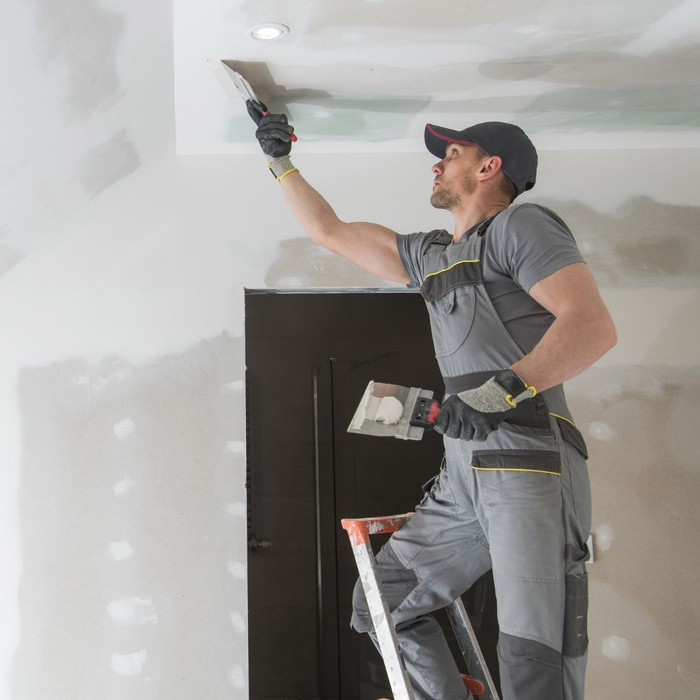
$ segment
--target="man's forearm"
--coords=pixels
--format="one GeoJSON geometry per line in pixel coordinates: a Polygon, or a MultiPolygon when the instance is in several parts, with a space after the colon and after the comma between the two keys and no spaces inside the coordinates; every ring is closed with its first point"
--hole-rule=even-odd
{"type": "Polygon", "coordinates": [[[331,206],[303,177],[299,172],[293,172],[282,180],[281,184],[287,204],[300,225],[315,242],[320,243],[325,235],[330,232],[339,220],[331,206]]]}
{"type": "Polygon", "coordinates": [[[510,368],[529,385],[534,386],[539,392],[575,377],[594,363],[616,344],[617,339],[615,330],[611,320],[605,319],[602,323],[599,317],[573,314],[557,318],[533,350],[510,368]]]}

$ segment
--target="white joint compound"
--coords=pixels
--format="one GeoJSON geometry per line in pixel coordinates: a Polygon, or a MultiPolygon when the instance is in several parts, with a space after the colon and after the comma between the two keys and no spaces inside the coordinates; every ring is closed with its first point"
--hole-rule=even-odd
{"type": "Polygon", "coordinates": [[[403,413],[404,407],[402,403],[396,398],[392,396],[388,396],[381,399],[377,408],[376,416],[375,420],[389,425],[398,424],[403,413]]]}

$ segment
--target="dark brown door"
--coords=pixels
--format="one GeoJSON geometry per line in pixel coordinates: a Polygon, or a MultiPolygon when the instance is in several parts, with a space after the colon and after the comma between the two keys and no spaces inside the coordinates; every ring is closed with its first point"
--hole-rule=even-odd
{"type": "MultiPolygon", "coordinates": [[[[421,297],[413,293],[378,292],[374,293],[311,294],[247,293],[246,298],[246,348],[248,419],[248,481],[250,698],[372,698],[390,696],[383,665],[369,638],[350,630],[351,593],[358,574],[340,518],[384,515],[411,511],[422,496],[421,485],[438,471],[443,451],[440,436],[428,432],[421,442],[351,435],[345,431],[368,382],[373,380],[431,389],[439,399],[443,390],[430,339],[429,322],[421,297]]],[[[482,634],[484,653],[492,659],[496,636],[492,583],[486,577],[464,600],[482,634]]],[[[377,537],[374,544],[377,549],[387,538],[377,537]]]]}

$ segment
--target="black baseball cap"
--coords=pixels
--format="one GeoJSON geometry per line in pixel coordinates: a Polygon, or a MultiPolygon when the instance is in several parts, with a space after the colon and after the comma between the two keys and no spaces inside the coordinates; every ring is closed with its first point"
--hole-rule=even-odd
{"type": "Polygon", "coordinates": [[[502,122],[484,122],[459,131],[426,123],[425,134],[425,144],[430,153],[441,159],[445,157],[447,146],[449,142],[465,145],[477,145],[490,156],[499,156],[502,160],[502,170],[514,183],[518,195],[530,189],[535,185],[538,160],[537,151],[525,132],[519,127],[513,124],[502,122]]]}

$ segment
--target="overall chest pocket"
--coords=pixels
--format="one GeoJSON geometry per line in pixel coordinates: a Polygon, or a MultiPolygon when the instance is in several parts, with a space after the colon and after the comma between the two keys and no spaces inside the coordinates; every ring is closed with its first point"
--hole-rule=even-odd
{"type": "MultiPolygon", "coordinates": [[[[465,250],[461,259],[448,265],[444,257],[436,258],[428,261],[427,268],[436,271],[426,274],[420,291],[427,305],[430,317],[433,338],[437,358],[450,355],[460,348],[471,331],[474,323],[476,302],[476,285],[482,284],[482,274],[478,247],[473,246],[465,250]]],[[[475,243],[480,243],[480,239],[475,239],[475,243]]]]}
{"type": "Polygon", "coordinates": [[[473,284],[468,284],[448,291],[442,296],[432,301],[427,301],[436,357],[443,357],[451,354],[460,348],[468,336],[473,326],[475,314],[476,296],[473,284]]]}

